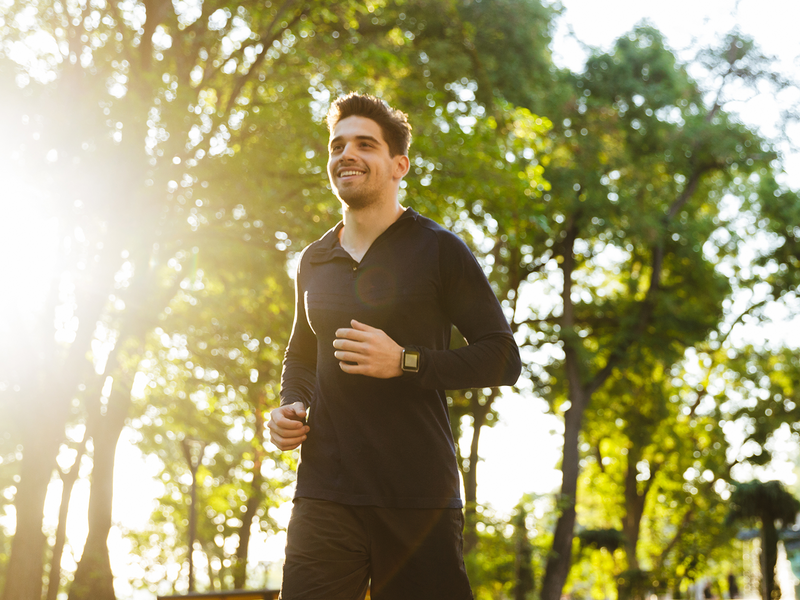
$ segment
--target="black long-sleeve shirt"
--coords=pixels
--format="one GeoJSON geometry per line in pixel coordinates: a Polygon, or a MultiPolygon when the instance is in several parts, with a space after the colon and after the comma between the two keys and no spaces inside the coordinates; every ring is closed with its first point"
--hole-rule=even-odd
{"type": "Polygon", "coordinates": [[[502,309],[477,261],[459,237],[408,208],[372,245],[358,264],[337,241],[341,223],[303,251],[297,271],[295,319],[283,366],[281,400],[283,405],[302,400],[309,408],[310,433],[301,448],[296,495],[348,504],[406,508],[461,508],[457,465],[444,390],[515,384],[521,369],[519,352],[502,309]],[[421,351],[420,371],[387,380],[344,373],[334,355],[335,330],[350,327],[351,318],[382,330],[400,345],[421,351]],[[465,347],[449,350],[452,323],[469,342],[465,347]]]}

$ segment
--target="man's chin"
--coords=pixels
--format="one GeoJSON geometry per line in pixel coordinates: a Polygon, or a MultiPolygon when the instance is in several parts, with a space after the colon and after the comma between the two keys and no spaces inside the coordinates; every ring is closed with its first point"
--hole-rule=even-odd
{"type": "Polygon", "coordinates": [[[351,210],[360,210],[368,207],[374,204],[376,200],[374,196],[369,195],[351,194],[339,194],[339,200],[351,210]]]}

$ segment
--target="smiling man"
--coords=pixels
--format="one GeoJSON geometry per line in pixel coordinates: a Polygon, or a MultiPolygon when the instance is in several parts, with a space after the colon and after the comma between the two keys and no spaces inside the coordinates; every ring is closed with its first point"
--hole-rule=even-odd
{"type": "Polygon", "coordinates": [[[521,370],[519,352],[500,305],[475,258],[460,238],[398,202],[399,185],[408,172],[411,131],[406,115],[372,96],[353,94],[335,100],[326,118],[330,133],[328,174],[343,211],[343,220],[302,252],[297,270],[295,320],[284,360],[280,407],[272,411],[269,424],[272,442],[283,451],[302,446],[292,516],[289,524],[282,591],[282,600],[358,600],[370,589],[373,600],[465,600],[472,597],[462,558],[463,517],[454,441],[451,434],[445,390],[515,384],[521,370]],[[466,347],[449,350],[452,325],[469,341],[466,347]]]}

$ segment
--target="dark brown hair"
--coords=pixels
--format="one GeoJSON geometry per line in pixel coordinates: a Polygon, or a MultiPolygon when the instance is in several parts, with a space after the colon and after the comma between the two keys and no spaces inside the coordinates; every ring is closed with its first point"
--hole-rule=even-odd
{"type": "Polygon", "coordinates": [[[353,93],[340,97],[333,102],[328,112],[326,119],[329,131],[331,133],[339,121],[351,116],[358,116],[371,119],[379,125],[389,149],[391,156],[402,155],[407,155],[411,140],[411,127],[407,119],[407,115],[401,111],[392,108],[385,102],[375,96],[353,93]]]}

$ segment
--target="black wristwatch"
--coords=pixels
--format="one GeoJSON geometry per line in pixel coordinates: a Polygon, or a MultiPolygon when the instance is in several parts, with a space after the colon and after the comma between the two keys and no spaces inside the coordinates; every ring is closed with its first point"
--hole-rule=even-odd
{"type": "Polygon", "coordinates": [[[415,373],[419,371],[420,367],[420,352],[410,348],[403,348],[401,358],[401,367],[402,371],[415,373]]]}

